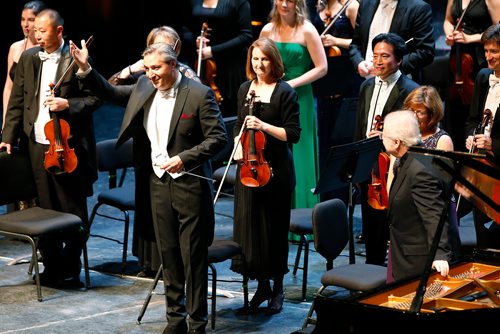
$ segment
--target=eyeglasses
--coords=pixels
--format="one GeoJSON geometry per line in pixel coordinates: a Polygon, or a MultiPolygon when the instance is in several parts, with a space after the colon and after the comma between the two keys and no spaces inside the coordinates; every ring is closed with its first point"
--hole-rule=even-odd
{"type": "Polygon", "coordinates": [[[426,110],[428,109],[420,110],[413,108],[409,108],[408,110],[412,111],[419,117],[427,116],[430,113],[426,110]]]}

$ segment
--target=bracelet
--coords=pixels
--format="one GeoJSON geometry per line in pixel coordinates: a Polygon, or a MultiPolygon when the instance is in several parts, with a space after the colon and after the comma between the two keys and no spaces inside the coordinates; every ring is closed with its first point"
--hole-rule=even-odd
{"type": "Polygon", "coordinates": [[[131,65],[128,66],[129,74],[131,77],[133,74],[132,70],[131,69],[131,65]]]}

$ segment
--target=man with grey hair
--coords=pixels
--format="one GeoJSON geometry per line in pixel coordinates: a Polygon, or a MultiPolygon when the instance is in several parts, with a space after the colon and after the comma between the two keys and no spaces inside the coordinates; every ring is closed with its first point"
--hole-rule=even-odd
{"type": "MultiPolygon", "coordinates": [[[[420,132],[418,122],[413,112],[409,111],[395,111],[387,115],[384,120],[383,143],[388,153],[398,158],[399,162],[389,194],[388,211],[388,220],[390,228],[390,236],[388,278],[388,283],[420,275],[424,272],[425,266],[441,215],[446,210],[450,187],[439,175],[438,171],[426,157],[408,152],[410,147],[421,143],[420,132]]],[[[448,228],[444,227],[437,252],[432,266],[444,276],[448,275],[449,270],[450,248],[448,244],[448,228]]]]}
{"type": "Polygon", "coordinates": [[[139,78],[136,84],[128,86],[114,86],[88,65],[88,51],[83,40],[81,50],[71,41],[71,50],[84,84],[99,96],[126,107],[117,145],[133,137],[136,180],[136,208],[137,222],[153,222],[157,244],[162,262],[167,305],[167,325],[163,333],[205,333],[208,315],[207,297],[208,271],[208,248],[213,239],[214,227],[213,186],[211,182],[211,169],[209,160],[225,146],[227,137],[223,121],[213,92],[210,88],[182,75],[176,67],[177,59],[175,51],[168,44],[158,43],[148,46],[143,53],[145,75],[139,78]]]}

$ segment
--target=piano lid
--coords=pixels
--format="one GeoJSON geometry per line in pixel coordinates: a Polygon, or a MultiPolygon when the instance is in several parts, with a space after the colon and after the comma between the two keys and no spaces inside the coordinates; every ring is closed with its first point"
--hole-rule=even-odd
{"type": "Polygon", "coordinates": [[[500,225],[500,167],[489,160],[485,154],[471,154],[463,152],[446,151],[431,149],[427,149],[420,147],[411,147],[410,151],[417,153],[433,156],[435,162],[455,180],[455,190],[472,203],[494,221],[500,225]],[[452,167],[444,161],[453,162],[452,167]]]}

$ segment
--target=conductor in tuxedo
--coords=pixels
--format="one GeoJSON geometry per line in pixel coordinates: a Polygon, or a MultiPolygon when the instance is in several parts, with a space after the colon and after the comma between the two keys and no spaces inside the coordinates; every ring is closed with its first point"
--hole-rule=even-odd
{"type": "MultiPolygon", "coordinates": [[[[412,278],[423,273],[441,216],[448,206],[447,199],[450,195],[450,184],[443,179],[430,159],[422,155],[414,154],[408,152],[410,146],[421,144],[419,125],[414,112],[405,110],[391,113],[384,119],[383,142],[387,152],[400,160],[389,194],[388,220],[390,228],[390,249],[389,253],[391,265],[388,269],[388,282],[412,278]],[[389,276],[392,270],[392,277],[389,276]]],[[[432,266],[444,276],[448,276],[451,252],[448,240],[448,229],[446,225],[442,232],[432,266]]],[[[445,225],[450,222],[446,220],[445,225]]]]}
{"type": "Polygon", "coordinates": [[[208,248],[213,239],[214,226],[213,185],[209,180],[211,176],[210,159],[224,147],[227,141],[226,130],[213,92],[210,88],[184,76],[178,70],[176,53],[170,45],[158,42],[149,46],[143,52],[145,75],[140,77],[136,84],[128,86],[113,86],[88,64],[88,52],[83,40],[81,50],[71,41],[71,51],[78,66],[84,84],[104,98],[126,107],[117,144],[121,144],[132,137],[134,142],[134,157],[136,173],[136,209],[142,214],[151,214],[162,263],[167,305],[167,325],[163,333],[204,333],[207,321],[208,248]],[[150,192],[145,192],[145,186],[150,192]]]}
{"type": "MultiPolygon", "coordinates": [[[[399,69],[406,51],[405,40],[393,33],[383,33],[376,36],[373,40],[373,63],[376,76],[364,81],[360,89],[355,136],[356,140],[361,140],[369,137],[380,136],[380,131],[375,128],[377,116],[384,118],[388,113],[401,108],[407,95],[418,85],[404,74],[399,69]]],[[[368,205],[368,182],[360,183],[361,191],[362,225],[362,231],[366,248],[366,263],[381,265],[385,263],[387,250],[388,230],[386,215],[386,210],[376,209],[368,205]]]]}
{"type": "MultiPolygon", "coordinates": [[[[17,68],[7,110],[0,148],[6,147],[7,152],[11,153],[11,147],[17,145],[22,130],[28,139],[28,150],[38,194],[38,205],[43,208],[57,210],[74,214],[80,217],[84,224],[88,223],[87,199],[93,192],[92,186],[97,178],[96,152],[92,113],[101,103],[97,97],[81,87],[74,70],[70,70],[60,83],[59,88],[52,94],[49,84],[58,82],[72,61],[69,45],[63,40],[64,20],[56,10],[46,9],[37,14],[34,23],[35,37],[39,45],[27,50],[21,55],[17,68]],[[45,134],[44,128],[51,118],[51,113],[57,113],[60,119],[66,121],[71,129],[68,142],[69,147],[74,149],[78,162],[75,171],[68,173],[54,174],[46,171],[44,167],[44,157],[50,143],[45,134]]],[[[79,276],[81,267],[80,256],[82,251],[84,235],[80,232],[61,235],[46,236],[40,239],[39,248],[43,257],[44,271],[40,276],[40,284],[55,287],[68,287],[73,284],[80,285],[79,276]]]]}
{"type": "Polygon", "coordinates": [[[432,10],[430,5],[422,0],[362,0],[360,4],[352,40],[349,51],[352,64],[362,77],[370,77],[374,75],[374,66],[372,59],[371,47],[373,38],[379,34],[389,32],[397,34],[407,42],[408,51],[402,60],[400,68],[403,73],[410,76],[415,82],[420,82],[420,69],[433,62],[435,51],[434,44],[432,10]]]}

